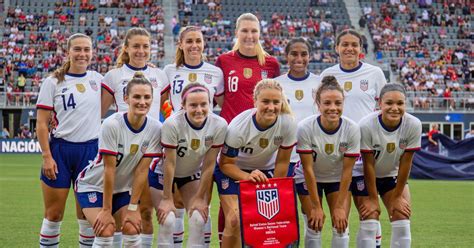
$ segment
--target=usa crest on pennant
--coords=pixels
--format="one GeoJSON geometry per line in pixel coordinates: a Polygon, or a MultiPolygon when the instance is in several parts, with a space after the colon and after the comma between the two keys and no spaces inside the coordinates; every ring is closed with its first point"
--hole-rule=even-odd
{"type": "Polygon", "coordinates": [[[279,212],[280,208],[278,192],[278,189],[274,188],[275,189],[270,189],[256,190],[257,198],[257,209],[258,213],[267,219],[270,220],[279,212]]]}

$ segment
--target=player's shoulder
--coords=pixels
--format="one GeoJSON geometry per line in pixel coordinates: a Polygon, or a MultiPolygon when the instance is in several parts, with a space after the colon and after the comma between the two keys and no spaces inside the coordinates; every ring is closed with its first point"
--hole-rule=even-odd
{"type": "Polygon", "coordinates": [[[176,64],[174,63],[170,64],[168,64],[164,66],[163,71],[166,73],[170,73],[177,70],[176,64]]]}
{"type": "Polygon", "coordinates": [[[379,113],[379,111],[375,111],[367,115],[362,118],[361,119],[358,124],[362,127],[362,126],[366,126],[370,125],[374,123],[374,121],[377,121],[379,113]]]}
{"type": "Polygon", "coordinates": [[[116,112],[104,119],[104,120],[102,123],[102,128],[106,127],[109,128],[118,128],[124,120],[125,117],[123,116],[127,113],[123,112],[116,112]]]}
{"type": "Polygon", "coordinates": [[[255,108],[254,108],[243,111],[239,114],[231,121],[229,125],[229,129],[241,127],[245,125],[246,125],[252,121],[252,118],[255,113],[255,108]]]}
{"type": "Polygon", "coordinates": [[[213,125],[220,127],[226,127],[227,125],[227,121],[225,119],[218,115],[213,113],[210,113],[208,116],[209,120],[213,123],[214,123],[213,125]]]}
{"type": "Polygon", "coordinates": [[[363,62],[361,67],[361,71],[364,72],[369,72],[378,73],[382,75],[383,75],[383,72],[381,68],[377,66],[367,63],[363,62]]]}
{"type": "Polygon", "coordinates": [[[416,117],[413,115],[409,113],[405,113],[403,117],[408,125],[411,126],[420,126],[422,125],[420,120],[416,117]]]}
{"type": "Polygon", "coordinates": [[[317,122],[317,119],[319,115],[311,115],[303,119],[299,122],[298,123],[298,127],[301,128],[308,128],[315,127],[315,122],[317,122]]]}
{"type": "Polygon", "coordinates": [[[354,121],[347,117],[343,116],[341,116],[342,122],[343,120],[343,125],[345,125],[352,129],[358,129],[359,127],[359,125],[354,121]]]}
{"type": "Polygon", "coordinates": [[[339,63],[329,67],[325,69],[321,72],[320,77],[323,77],[328,75],[337,74],[341,72],[339,63]]]}
{"type": "Polygon", "coordinates": [[[42,80],[42,85],[40,86],[46,86],[44,85],[52,86],[56,86],[58,81],[58,79],[52,75],[50,75],[48,76],[42,80]]]}
{"type": "Polygon", "coordinates": [[[97,71],[89,70],[87,71],[87,75],[94,79],[99,79],[101,80],[104,76],[98,72],[97,71]]]}
{"type": "Polygon", "coordinates": [[[279,63],[276,57],[270,55],[266,55],[268,56],[265,56],[265,63],[271,64],[275,64],[279,65],[279,63]]]}
{"type": "Polygon", "coordinates": [[[152,117],[148,116],[146,117],[147,119],[147,125],[150,130],[155,130],[155,131],[160,129],[162,127],[162,123],[158,120],[152,117]]]}

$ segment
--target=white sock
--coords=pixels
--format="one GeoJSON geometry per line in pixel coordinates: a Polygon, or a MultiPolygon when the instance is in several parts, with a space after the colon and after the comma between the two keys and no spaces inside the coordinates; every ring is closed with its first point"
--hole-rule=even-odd
{"type": "Polygon", "coordinates": [[[114,232],[113,241],[113,247],[116,248],[122,248],[122,232],[114,232]]]}
{"type": "Polygon", "coordinates": [[[211,212],[210,205],[209,207],[209,214],[206,222],[204,228],[204,235],[205,247],[208,248],[210,247],[211,240],[212,234],[212,224],[210,212],[211,212]]]}
{"type": "Polygon", "coordinates": [[[125,248],[140,248],[141,246],[141,241],[140,234],[137,234],[133,235],[123,235],[123,244],[125,248]]]}
{"type": "Polygon", "coordinates": [[[188,221],[189,233],[188,241],[187,246],[189,248],[203,248],[204,246],[204,227],[205,223],[203,218],[199,212],[195,210],[194,210],[190,217],[188,221]]]}
{"type": "Polygon", "coordinates": [[[336,229],[334,227],[333,230],[332,242],[331,247],[334,248],[348,248],[349,246],[349,228],[345,228],[347,229],[342,233],[338,233],[336,229]]]}
{"type": "Polygon", "coordinates": [[[161,247],[166,248],[172,248],[174,243],[173,240],[173,232],[175,229],[176,218],[174,212],[170,212],[166,218],[164,222],[164,223],[159,225],[159,230],[158,235],[157,246],[161,248],[161,247]]]}
{"type": "Polygon", "coordinates": [[[322,248],[321,237],[321,232],[317,232],[308,227],[307,222],[307,216],[303,214],[304,222],[304,247],[307,248],[322,248]]]}
{"type": "Polygon", "coordinates": [[[184,208],[182,209],[177,209],[176,212],[176,219],[173,236],[174,244],[174,248],[182,248],[184,232],[184,218],[185,210],[184,208]]]}
{"type": "Polygon", "coordinates": [[[399,221],[395,221],[391,222],[392,227],[391,248],[407,248],[411,247],[411,237],[410,224],[410,220],[397,220],[399,221]]]}
{"type": "Polygon", "coordinates": [[[61,221],[59,222],[54,222],[50,221],[45,218],[44,217],[42,224],[40,232],[40,237],[39,241],[40,245],[41,248],[54,248],[59,247],[60,233],[61,221]]]}
{"type": "Polygon", "coordinates": [[[357,236],[357,247],[360,248],[372,248],[376,246],[375,238],[379,221],[378,221],[374,219],[368,219],[370,220],[366,220],[360,221],[360,225],[359,230],[357,236]]]}
{"type": "Polygon", "coordinates": [[[381,248],[382,240],[382,230],[381,225],[379,220],[378,225],[378,226],[376,234],[376,248],[381,248]]]}
{"type": "Polygon", "coordinates": [[[94,237],[95,237],[93,229],[91,224],[86,220],[78,219],[79,229],[79,247],[82,248],[87,248],[91,247],[94,241],[94,237]]]}
{"type": "Polygon", "coordinates": [[[113,247],[114,243],[114,237],[95,237],[94,242],[92,248],[109,248],[113,247]]]}
{"type": "Polygon", "coordinates": [[[142,234],[144,233],[140,234],[141,242],[141,247],[144,248],[151,248],[153,244],[153,234],[142,234]]]}

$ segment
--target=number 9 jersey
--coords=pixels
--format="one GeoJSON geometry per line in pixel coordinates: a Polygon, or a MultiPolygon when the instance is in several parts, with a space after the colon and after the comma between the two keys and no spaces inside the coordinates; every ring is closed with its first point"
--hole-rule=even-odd
{"type": "Polygon", "coordinates": [[[94,71],[87,71],[86,73],[80,74],[74,74],[66,73],[65,80],[58,84],[57,79],[51,76],[44,79],[40,89],[37,105],[37,109],[43,109],[53,111],[55,120],[57,124],[52,131],[53,137],[63,139],[70,142],[83,142],[94,139],[97,139],[99,132],[101,120],[100,111],[101,102],[100,93],[100,83],[103,77],[98,73],[94,71]]]}

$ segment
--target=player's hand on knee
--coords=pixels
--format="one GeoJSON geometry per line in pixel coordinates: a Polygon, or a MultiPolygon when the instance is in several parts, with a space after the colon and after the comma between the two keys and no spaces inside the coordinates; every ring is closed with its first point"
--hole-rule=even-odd
{"type": "Polygon", "coordinates": [[[96,236],[102,236],[103,232],[107,229],[109,225],[112,225],[115,229],[115,221],[110,211],[102,209],[101,210],[97,216],[93,226],[94,232],[96,236]]]}
{"type": "Polygon", "coordinates": [[[339,233],[343,233],[346,229],[348,225],[348,221],[346,215],[346,213],[344,209],[337,207],[333,212],[332,220],[333,224],[333,227],[336,228],[337,232],[339,233]]]}
{"type": "Polygon", "coordinates": [[[319,207],[320,208],[312,208],[309,215],[308,216],[308,226],[312,229],[316,231],[321,231],[324,224],[325,219],[325,215],[323,209],[319,207]]]}
{"type": "Polygon", "coordinates": [[[171,211],[175,212],[176,210],[174,203],[172,199],[162,199],[160,203],[158,208],[157,213],[158,222],[161,224],[163,224],[164,223],[167,216],[171,211]]]}
{"type": "Polygon", "coordinates": [[[364,201],[363,202],[360,207],[360,215],[362,220],[370,219],[374,218],[378,218],[378,217],[380,214],[380,205],[379,207],[378,199],[368,199],[364,201]]]}
{"type": "Polygon", "coordinates": [[[209,212],[209,207],[206,200],[202,198],[196,197],[195,197],[192,202],[188,215],[191,216],[194,210],[198,211],[200,213],[204,220],[204,222],[207,222],[207,220],[209,212]]]}
{"type": "Polygon", "coordinates": [[[125,215],[123,219],[122,225],[122,229],[123,233],[132,234],[137,234],[141,233],[141,215],[139,211],[134,211],[126,210],[125,215]],[[130,225],[133,230],[130,230],[130,225]],[[124,229],[129,229],[127,230],[124,229]]]}
{"type": "Polygon", "coordinates": [[[404,218],[409,219],[411,215],[411,207],[409,203],[406,199],[401,196],[399,197],[393,197],[391,201],[390,215],[390,219],[399,214],[404,218]]]}
{"type": "Polygon", "coordinates": [[[255,170],[253,170],[249,175],[248,181],[249,180],[255,183],[261,183],[268,182],[268,179],[264,173],[257,169],[255,170]]]}
{"type": "Polygon", "coordinates": [[[58,172],[57,164],[51,156],[49,156],[43,158],[43,164],[42,168],[43,170],[43,174],[50,180],[56,180],[56,175],[58,172]]]}

